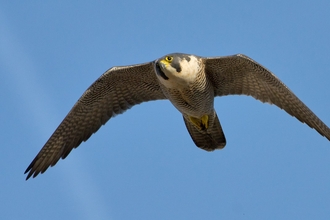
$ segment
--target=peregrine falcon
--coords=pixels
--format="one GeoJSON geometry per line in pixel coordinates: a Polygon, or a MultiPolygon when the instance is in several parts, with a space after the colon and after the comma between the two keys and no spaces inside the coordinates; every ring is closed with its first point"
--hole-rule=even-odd
{"type": "Polygon", "coordinates": [[[323,136],[330,140],[330,129],[284,84],[271,72],[247,56],[240,54],[230,56],[214,57],[201,57],[189,54],[173,53],[164,56],[154,61],[136,65],[113,67],[108,70],[95,81],[82,95],[25,171],[28,179],[46,171],[49,166],[54,166],[60,158],[65,159],[73,148],[78,147],[82,141],[85,141],[112,117],[122,113],[133,106],[147,101],[168,99],[182,115],[185,124],[190,135],[196,146],[207,151],[223,148],[227,142],[214,107],[214,97],[230,95],[247,95],[263,102],[274,104],[307,125],[314,129],[323,136]]]}

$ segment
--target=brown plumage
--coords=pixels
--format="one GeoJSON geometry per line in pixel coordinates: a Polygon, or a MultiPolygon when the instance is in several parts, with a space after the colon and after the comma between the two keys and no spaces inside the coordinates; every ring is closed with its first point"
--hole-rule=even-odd
{"type": "Polygon", "coordinates": [[[240,54],[231,56],[207,58],[184,54],[170,54],[152,62],[138,65],[115,67],[108,70],[87,89],[58,127],[28,167],[25,172],[29,172],[26,179],[46,171],[49,166],[54,166],[60,158],[64,159],[73,149],[79,146],[81,142],[85,141],[112,117],[123,112],[135,105],[148,101],[164,99],[169,99],[172,103],[182,114],[188,131],[196,145],[201,148],[210,151],[223,148],[226,144],[226,140],[216,113],[213,107],[214,97],[229,95],[249,95],[263,102],[274,104],[304,123],[315,129],[323,136],[330,140],[330,129],[272,73],[248,57],[240,54]]]}

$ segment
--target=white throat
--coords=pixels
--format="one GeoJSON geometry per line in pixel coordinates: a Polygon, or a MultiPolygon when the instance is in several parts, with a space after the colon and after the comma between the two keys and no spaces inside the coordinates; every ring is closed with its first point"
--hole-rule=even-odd
{"type": "Polygon", "coordinates": [[[179,89],[184,87],[188,87],[197,80],[196,79],[200,71],[201,67],[201,66],[198,60],[195,56],[189,56],[190,60],[188,62],[185,58],[180,61],[181,70],[180,72],[176,72],[178,71],[170,65],[167,65],[162,68],[162,70],[168,78],[168,80],[162,79],[164,78],[158,77],[161,83],[168,88],[174,88],[179,89]]]}

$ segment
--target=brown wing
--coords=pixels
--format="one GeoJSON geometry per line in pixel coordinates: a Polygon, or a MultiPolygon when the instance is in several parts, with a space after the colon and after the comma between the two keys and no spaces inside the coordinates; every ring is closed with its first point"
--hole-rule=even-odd
{"type": "Polygon", "coordinates": [[[285,85],[272,73],[250,58],[244,55],[238,54],[238,55],[222,57],[208,58],[204,58],[205,68],[207,76],[211,81],[213,83],[216,96],[235,95],[249,95],[263,102],[274,104],[282,109],[302,122],[317,130],[320,134],[330,140],[330,130],[306,105],[291,92],[289,88],[285,85]]]}
{"type": "Polygon", "coordinates": [[[152,100],[166,99],[159,86],[153,66],[152,62],[144,64],[131,66],[118,67],[114,67],[108,70],[87,89],[58,127],[34,159],[24,173],[29,172],[26,179],[30,178],[31,176],[35,177],[40,173],[45,172],[49,166],[54,166],[60,158],[64,159],[71,151],[74,148],[78,147],[82,141],[85,141],[112,117],[123,112],[135,105],[140,103],[152,100]]]}

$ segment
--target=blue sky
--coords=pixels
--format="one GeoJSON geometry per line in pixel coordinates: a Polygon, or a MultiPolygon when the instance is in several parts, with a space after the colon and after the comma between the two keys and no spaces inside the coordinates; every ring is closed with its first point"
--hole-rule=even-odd
{"type": "Polygon", "coordinates": [[[27,2],[1,1],[0,14],[0,64],[1,122],[2,146],[0,152],[0,164],[2,168],[0,180],[0,211],[2,219],[329,219],[330,212],[330,144],[327,139],[278,108],[255,100],[246,96],[232,96],[216,98],[215,106],[227,139],[227,145],[223,150],[210,153],[203,151],[195,146],[186,130],[180,113],[167,101],[144,103],[112,119],[87,141],[43,175],[25,182],[23,172],[83,92],[105,71],[112,66],[136,64],[151,61],[168,53],[175,52],[193,53],[202,56],[220,56],[241,53],[246,54],[272,71],[308,106],[326,123],[330,126],[330,104],[329,99],[330,61],[330,2],[318,0],[308,1],[254,1],[85,1],[27,2]]]}

